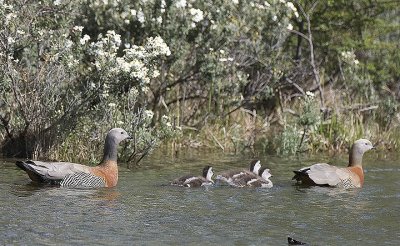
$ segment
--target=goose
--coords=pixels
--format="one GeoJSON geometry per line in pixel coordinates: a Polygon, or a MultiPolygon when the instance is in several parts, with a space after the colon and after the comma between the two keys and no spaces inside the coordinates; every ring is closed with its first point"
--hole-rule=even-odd
{"type": "Polygon", "coordinates": [[[258,175],[254,173],[248,172],[243,172],[239,174],[233,176],[229,184],[234,187],[252,187],[269,188],[273,188],[273,183],[268,179],[273,176],[270,174],[270,170],[264,167],[259,169],[258,175]]]}
{"type": "Polygon", "coordinates": [[[359,139],[353,144],[349,153],[349,163],[347,167],[338,167],[325,163],[320,163],[299,169],[298,171],[294,171],[295,174],[292,180],[296,180],[298,184],[313,186],[324,186],[339,187],[347,189],[348,188],[359,188],[363,186],[364,180],[364,176],[362,164],[362,158],[365,152],[375,148],[369,140],[365,139],[359,139]]]}
{"type": "Polygon", "coordinates": [[[211,166],[208,166],[204,167],[202,172],[202,176],[185,175],[172,181],[171,185],[181,186],[186,187],[196,187],[212,185],[214,183],[212,179],[213,173],[212,168],[211,166]]]}
{"type": "Polygon", "coordinates": [[[251,175],[253,174],[258,175],[258,173],[261,167],[260,160],[257,159],[250,161],[250,165],[248,170],[232,170],[226,171],[220,174],[216,177],[216,179],[219,183],[221,182],[229,184],[231,184],[233,180],[240,176],[245,175],[251,175]]]}
{"type": "Polygon", "coordinates": [[[126,139],[132,139],[130,135],[122,128],[112,128],[107,134],[105,140],[103,160],[96,166],[88,166],[76,163],[62,162],[48,162],[28,160],[29,161],[17,161],[16,165],[27,173],[32,181],[38,183],[56,185],[63,187],[113,187],[117,185],[118,179],[117,152],[117,148],[120,142],[126,139]]]}

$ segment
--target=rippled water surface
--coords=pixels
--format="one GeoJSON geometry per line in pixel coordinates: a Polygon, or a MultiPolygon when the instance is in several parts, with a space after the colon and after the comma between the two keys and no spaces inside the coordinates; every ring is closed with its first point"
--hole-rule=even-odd
{"type": "MultiPolygon", "coordinates": [[[[287,236],[316,245],[399,245],[400,237],[399,223],[400,219],[400,160],[394,157],[383,157],[376,154],[367,154],[364,163],[366,173],[365,184],[362,189],[346,190],[327,188],[301,188],[293,186],[291,170],[319,161],[322,157],[303,157],[299,159],[282,159],[275,157],[261,156],[262,163],[270,167],[274,184],[273,189],[238,189],[226,187],[217,187],[193,189],[167,186],[168,182],[177,177],[189,173],[200,173],[203,166],[212,163],[215,173],[226,169],[246,167],[251,158],[244,155],[210,154],[195,154],[174,158],[165,157],[160,153],[148,158],[140,168],[130,169],[121,166],[119,183],[116,188],[91,190],[44,187],[38,187],[31,184],[26,174],[9,161],[0,161],[0,245],[188,245],[287,245],[287,236]]],[[[346,162],[347,157],[342,156],[334,158],[328,156],[323,159],[339,165],[346,162]]]]}

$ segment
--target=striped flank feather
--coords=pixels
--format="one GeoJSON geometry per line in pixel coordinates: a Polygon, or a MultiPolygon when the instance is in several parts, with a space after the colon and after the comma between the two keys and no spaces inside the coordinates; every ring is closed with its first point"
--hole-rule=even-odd
{"type": "Polygon", "coordinates": [[[66,176],[65,177],[60,183],[60,186],[65,187],[105,187],[106,183],[104,179],[102,178],[89,173],[80,172],[78,173],[70,174],[66,176]]]}

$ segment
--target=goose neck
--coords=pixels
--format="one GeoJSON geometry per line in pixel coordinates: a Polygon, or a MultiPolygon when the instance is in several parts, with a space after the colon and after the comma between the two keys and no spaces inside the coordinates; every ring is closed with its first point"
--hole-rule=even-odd
{"type": "Polygon", "coordinates": [[[363,153],[356,148],[352,147],[352,148],[349,155],[349,167],[354,166],[362,166],[362,161],[363,153]]]}
{"type": "Polygon", "coordinates": [[[118,144],[114,141],[116,140],[109,138],[107,135],[105,142],[104,149],[104,153],[102,163],[105,163],[109,161],[113,161],[117,162],[117,150],[118,144]]]}

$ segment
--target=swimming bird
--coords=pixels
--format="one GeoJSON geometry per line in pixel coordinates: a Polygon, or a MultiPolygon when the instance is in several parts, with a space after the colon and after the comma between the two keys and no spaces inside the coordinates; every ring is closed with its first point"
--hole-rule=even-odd
{"type": "Polygon", "coordinates": [[[359,139],[353,144],[349,153],[349,163],[347,167],[338,167],[324,163],[320,163],[307,167],[302,168],[298,171],[294,171],[295,175],[292,179],[297,181],[298,184],[307,185],[327,186],[347,188],[358,188],[363,186],[364,180],[364,176],[362,164],[362,158],[364,153],[372,149],[375,149],[371,142],[365,139],[359,139]]]}
{"type": "Polygon", "coordinates": [[[196,187],[212,185],[214,183],[212,179],[213,173],[212,168],[211,166],[207,166],[205,167],[204,167],[202,172],[202,176],[185,175],[185,176],[178,178],[173,181],[172,181],[171,185],[174,185],[188,187],[196,187]]]}
{"type": "Polygon", "coordinates": [[[250,165],[248,170],[232,170],[226,171],[220,174],[216,177],[216,180],[219,182],[228,183],[226,184],[232,185],[233,180],[236,179],[241,176],[248,175],[258,175],[259,171],[261,167],[260,160],[255,159],[250,162],[250,165]]]}
{"type": "Polygon", "coordinates": [[[27,173],[31,180],[37,183],[56,185],[64,187],[113,187],[117,185],[118,179],[117,152],[118,143],[126,139],[131,139],[131,137],[123,128],[113,128],[108,133],[105,139],[104,152],[103,159],[98,165],[93,167],[75,163],[63,162],[59,162],[27,161],[17,161],[16,165],[27,173]]]}
{"type": "Polygon", "coordinates": [[[308,245],[308,244],[294,239],[290,237],[288,237],[288,245],[308,245]]]}
{"type": "Polygon", "coordinates": [[[233,176],[229,183],[231,186],[236,187],[252,187],[269,188],[273,188],[273,183],[268,179],[273,176],[270,174],[270,170],[264,167],[259,170],[258,175],[254,173],[250,172],[242,172],[239,174],[233,176]]]}

